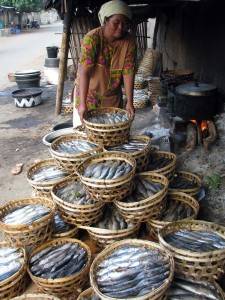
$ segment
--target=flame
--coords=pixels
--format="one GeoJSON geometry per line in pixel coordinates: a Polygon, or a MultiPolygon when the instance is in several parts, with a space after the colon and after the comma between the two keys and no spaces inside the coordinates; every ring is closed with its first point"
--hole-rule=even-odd
{"type": "Polygon", "coordinates": [[[208,126],[207,121],[203,120],[205,121],[202,121],[200,125],[201,131],[203,131],[208,130],[208,126]]]}
{"type": "Polygon", "coordinates": [[[189,120],[196,125],[197,125],[197,121],[195,120],[189,120]]]}

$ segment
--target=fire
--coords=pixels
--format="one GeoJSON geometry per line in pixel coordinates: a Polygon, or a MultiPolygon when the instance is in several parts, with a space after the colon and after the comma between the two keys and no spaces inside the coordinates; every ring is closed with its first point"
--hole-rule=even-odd
{"type": "Polygon", "coordinates": [[[208,130],[208,125],[207,121],[202,121],[200,125],[200,127],[202,132],[206,130],[208,130]]]}

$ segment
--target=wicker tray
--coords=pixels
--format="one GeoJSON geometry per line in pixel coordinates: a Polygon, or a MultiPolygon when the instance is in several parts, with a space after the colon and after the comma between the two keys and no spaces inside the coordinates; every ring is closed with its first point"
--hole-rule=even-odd
{"type": "Polygon", "coordinates": [[[27,174],[27,179],[29,183],[32,187],[34,191],[35,196],[40,197],[44,197],[51,198],[51,190],[55,183],[60,182],[63,178],[57,180],[46,182],[47,181],[41,182],[37,182],[33,180],[32,181],[32,176],[34,172],[35,172],[39,169],[45,166],[57,166],[57,165],[54,159],[47,159],[49,160],[44,160],[35,164],[34,164],[28,169],[27,174]]]}
{"type": "Polygon", "coordinates": [[[163,285],[157,289],[143,296],[130,298],[128,299],[143,300],[148,299],[155,300],[162,299],[162,298],[166,292],[172,281],[174,272],[174,262],[172,257],[171,254],[158,244],[151,242],[142,240],[132,239],[128,239],[123,241],[117,242],[109,246],[96,256],[91,266],[90,273],[90,279],[91,285],[95,293],[102,299],[115,300],[116,298],[107,297],[99,291],[96,281],[96,275],[95,277],[96,269],[101,262],[114,251],[114,250],[127,245],[128,246],[135,245],[144,247],[150,249],[157,249],[168,259],[170,266],[170,273],[169,278],[165,281],[163,285]]]}
{"type": "Polygon", "coordinates": [[[66,202],[57,196],[57,191],[63,187],[75,181],[76,181],[80,180],[79,179],[76,175],[76,177],[68,179],[66,179],[57,184],[53,187],[52,194],[53,199],[55,202],[63,220],[67,223],[72,224],[78,226],[83,225],[87,225],[92,224],[96,222],[101,218],[102,214],[102,209],[104,205],[104,203],[98,202],[93,203],[95,204],[83,205],[79,205],[66,202]]]}
{"type": "Polygon", "coordinates": [[[12,300],[34,300],[32,299],[37,300],[60,300],[59,298],[51,295],[44,294],[40,294],[36,293],[38,294],[25,294],[21,296],[13,298],[12,300]]]}
{"type": "Polygon", "coordinates": [[[197,184],[197,187],[189,189],[177,189],[169,188],[169,191],[174,192],[183,192],[190,195],[195,196],[199,191],[201,187],[202,183],[200,177],[193,173],[182,171],[178,172],[176,172],[176,175],[180,177],[193,182],[197,184]]]}
{"type": "Polygon", "coordinates": [[[5,239],[13,245],[24,246],[33,246],[39,243],[41,243],[47,240],[51,237],[52,233],[53,220],[55,212],[55,205],[52,200],[45,198],[24,198],[26,199],[13,200],[8,203],[0,208],[0,227],[5,236],[5,239]],[[4,216],[16,208],[22,206],[30,204],[40,204],[46,206],[50,209],[50,213],[39,220],[38,220],[30,225],[12,225],[6,224],[1,221],[4,216]]]}
{"type": "MultiPolygon", "coordinates": [[[[197,201],[192,197],[191,196],[184,193],[178,192],[170,192],[167,197],[167,202],[169,197],[170,202],[171,201],[181,202],[191,207],[192,209],[192,215],[189,217],[182,220],[187,220],[194,219],[197,217],[199,210],[199,205],[197,201]]],[[[160,220],[149,220],[147,223],[148,228],[150,232],[150,235],[156,240],[158,240],[158,233],[160,229],[161,229],[168,224],[172,223],[160,220]]]]}
{"type": "MultiPolygon", "coordinates": [[[[86,130],[88,136],[91,141],[102,144],[105,146],[114,146],[122,144],[125,142],[127,142],[129,138],[130,128],[132,120],[127,121],[114,124],[100,124],[92,123],[84,119],[84,123],[86,130]]],[[[94,110],[88,112],[87,117],[94,116],[104,113],[112,113],[119,112],[126,113],[126,111],[118,108],[112,108],[108,107],[110,108],[101,108],[94,110]]]]}
{"type": "MultiPolygon", "coordinates": [[[[8,300],[12,298],[18,296],[22,294],[26,288],[28,281],[26,269],[27,269],[27,257],[26,252],[24,248],[20,248],[23,252],[24,261],[20,269],[13,275],[7,279],[4,279],[6,280],[0,282],[0,299],[3,299],[8,300]]],[[[10,243],[5,242],[1,242],[0,244],[0,248],[5,247],[11,247],[10,243]]]]}
{"type": "Polygon", "coordinates": [[[171,252],[174,258],[175,264],[175,271],[177,275],[181,275],[185,277],[200,280],[209,280],[219,279],[224,272],[225,262],[225,249],[218,250],[214,251],[200,253],[176,248],[167,243],[163,238],[168,234],[182,229],[195,230],[199,230],[212,231],[217,233],[225,239],[225,227],[213,223],[195,220],[185,221],[175,222],[167,225],[161,229],[158,236],[161,245],[166,249],[171,252]]]}
{"type": "Polygon", "coordinates": [[[87,159],[84,163],[79,166],[77,171],[81,181],[86,187],[91,197],[97,201],[108,202],[112,202],[116,200],[119,200],[124,198],[131,193],[133,185],[132,181],[135,173],[136,167],[136,160],[129,155],[125,153],[112,151],[113,152],[107,152],[99,154],[94,157],[87,159]],[[84,169],[91,163],[95,163],[105,161],[111,161],[116,160],[124,161],[128,163],[132,166],[132,170],[128,173],[116,179],[105,180],[101,179],[88,178],[83,176],[84,169]]]}
{"type": "Polygon", "coordinates": [[[88,246],[79,240],[75,239],[65,238],[59,238],[61,239],[56,239],[46,243],[34,249],[30,255],[29,260],[37,253],[42,250],[50,246],[62,245],[66,243],[78,243],[81,247],[85,249],[87,253],[88,259],[86,266],[81,269],[80,271],[73,275],[62,278],[54,279],[46,279],[39,277],[33,275],[30,270],[28,261],[28,272],[32,280],[42,292],[60,297],[66,296],[70,294],[78,294],[78,289],[84,287],[88,280],[88,276],[91,258],[91,252],[88,246]]]}
{"type": "MultiPolygon", "coordinates": [[[[151,146],[150,145],[151,141],[150,137],[142,135],[138,135],[136,136],[130,136],[130,140],[135,139],[135,140],[139,140],[141,142],[145,142],[146,144],[146,146],[141,150],[133,152],[130,152],[129,155],[136,159],[136,170],[137,172],[141,172],[145,171],[149,161],[149,154],[151,150],[151,146]]],[[[119,152],[121,151],[118,151],[114,150],[114,151],[119,152]]],[[[107,148],[106,151],[108,151],[107,148]]]]}
{"type": "Polygon", "coordinates": [[[60,167],[70,173],[74,173],[79,165],[86,159],[95,154],[103,151],[103,146],[99,145],[95,145],[98,146],[92,150],[84,152],[79,153],[77,154],[61,153],[57,151],[57,147],[60,143],[70,141],[78,140],[82,140],[87,141],[87,139],[81,136],[79,136],[75,134],[71,135],[69,135],[63,136],[57,139],[52,143],[50,148],[50,152],[52,156],[60,167]]]}
{"type": "Polygon", "coordinates": [[[170,159],[171,159],[171,162],[166,166],[162,168],[153,170],[148,172],[152,172],[161,174],[165,176],[169,179],[172,178],[175,172],[176,163],[176,159],[177,159],[175,154],[171,152],[159,151],[154,151],[154,155],[155,155],[160,158],[163,157],[170,159]]]}
{"type": "Polygon", "coordinates": [[[128,203],[121,201],[115,201],[115,204],[121,214],[126,220],[127,222],[136,223],[145,222],[151,219],[157,219],[159,216],[161,211],[164,206],[165,197],[167,193],[168,187],[168,179],[164,176],[160,174],[154,173],[149,173],[141,173],[137,175],[139,176],[150,179],[153,181],[163,184],[164,188],[160,191],[154,195],[138,202],[128,203]]]}

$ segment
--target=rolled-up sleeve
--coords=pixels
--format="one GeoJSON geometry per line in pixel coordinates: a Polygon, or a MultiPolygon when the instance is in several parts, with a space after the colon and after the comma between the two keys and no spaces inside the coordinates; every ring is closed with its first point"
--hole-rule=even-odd
{"type": "Polygon", "coordinates": [[[135,71],[135,67],[136,49],[136,44],[134,40],[133,39],[129,42],[128,46],[127,51],[125,58],[124,66],[122,72],[123,75],[133,74],[135,71]]]}

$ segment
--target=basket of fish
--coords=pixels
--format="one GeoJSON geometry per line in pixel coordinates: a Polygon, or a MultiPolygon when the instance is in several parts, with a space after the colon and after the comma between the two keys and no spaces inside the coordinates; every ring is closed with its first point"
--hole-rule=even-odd
{"type": "Polygon", "coordinates": [[[119,200],[124,198],[132,192],[133,184],[133,178],[135,174],[136,166],[136,160],[129,155],[125,153],[113,151],[111,152],[105,152],[94,156],[88,159],[82,164],[78,167],[77,172],[81,181],[89,193],[92,199],[97,201],[108,202],[112,202],[116,200],[119,200]]]}
{"type": "Polygon", "coordinates": [[[169,184],[169,191],[178,192],[183,192],[188,194],[194,196],[198,193],[201,187],[202,183],[200,177],[197,175],[189,172],[181,171],[180,172],[176,172],[169,184]]]}
{"type": "Polygon", "coordinates": [[[35,197],[33,198],[28,198],[16,200],[12,200],[0,208],[0,227],[2,232],[4,233],[5,239],[14,245],[25,246],[33,246],[36,244],[41,243],[52,237],[53,223],[55,211],[55,205],[51,199],[45,198],[41,198],[35,197]]]}
{"type": "Polygon", "coordinates": [[[25,294],[14,298],[10,300],[60,300],[59,298],[51,295],[43,294],[39,293],[33,294],[28,293],[30,294],[25,294]]]}
{"type": "Polygon", "coordinates": [[[177,275],[181,275],[185,277],[200,280],[208,280],[217,279],[221,277],[225,270],[225,227],[213,223],[195,220],[189,220],[187,221],[180,221],[171,223],[165,226],[160,230],[158,235],[160,244],[173,254],[175,265],[175,271],[177,275]]]}
{"type": "Polygon", "coordinates": [[[150,235],[156,240],[158,240],[158,234],[159,230],[163,228],[166,225],[172,222],[179,221],[183,220],[196,219],[197,216],[199,211],[199,204],[194,198],[187,194],[180,192],[170,192],[167,196],[166,203],[161,212],[160,215],[159,219],[155,220],[148,220],[148,228],[150,232],[150,235]]]}
{"type": "Polygon", "coordinates": [[[127,222],[136,223],[145,222],[151,219],[157,219],[159,216],[164,204],[168,188],[168,179],[164,176],[160,174],[154,173],[140,173],[136,175],[134,180],[135,188],[132,194],[128,196],[121,201],[115,201],[115,204],[121,214],[127,222]]]}
{"type": "Polygon", "coordinates": [[[70,175],[65,171],[58,167],[58,166],[54,160],[55,159],[47,159],[32,165],[28,170],[27,175],[27,179],[29,183],[32,187],[34,191],[35,196],[40,197],[51,197],[51,190],[54,184],[55,184],[64,178],[70,175]]]}
{"type": "Polygon", "coordinates": [[[106,149],[107,151],[111,151],[124,152],[130,154],[136,161],[136,170],[137,172],[141,172],[145,171],[147,166],[149,162],[149,156],[151,148],[150,147],[151,140],[148,136],[140,135],[138,136],[130,136],[129,140],[128,142],[118,146],[111,147],[107,147],[106,149]]]}
{"type": "Polygon", "coordinates": [[[114,206],[110,204],[106,204],[102,218],[96,223],[89,226],[83,226],[82,228],[87,230],[90,236],[96,243],[100,248],[103,248],[110,244],[124,239],[137,237],[137,235],[139,228],[139,224],[135,224],[127,223],[114,206]]]}
{"type": "Polygon", "coordinates": [[[52,143],[50,148],[50,152],[52,156],[60,167],[66,171],[70,173],[75,173],[76,169],[83,161],[91,156],[103,151],[103,146],[94,143],[89,141],[85,138],[80,136],[74,135],[66,135],[68,136],[63,136],[57,139],[52,143]]]}
{"type": "Polygon", "coordinates": [[[206,281],[202,281],[192,280],[189,278],[175,277],[170,287],[167,292],[167,300],[198,300],[202,299],[207,300],[225,300],[225,295],[222,289],[219,285],[219,284],[214,281],[210,282],[206,281]]]}
{"type": "Polygon", "coordinates": [[[3,299],[7,300],[22,294],[26,288],[27,280],[27,274],[26,270],[27,266],[27,258],[26,253],[24,248],[19,248],[12,246],[6,242],[2,242],[0,245],[0,299],[3,299]]]}
{"type": "Polygon", "coordinates": [[[73,177],[75,178],[66,179],[62,181],[54,186],[52,192],[52,196],[63,219],[67,223],[72,224],[77,226],[84,225],[88,225],[92,224],[96,222],[101,218],[102,214],[102,210],[104,203],[94,201],[92,197],[88,193],[85,188],[85,187],[78,177],[73,177]]]}
{"type": "Polygon", "coordinates": [[[84,291],[78,296],[77,300],[101,300],[101,298],[95,294],[94,290],[91,287],[89,288],[84,291]]]}
{"type": "Polygon", "coordinates": [[[78,289],[83,288],[88,281],[88,276],[91,258],[91,253],[88,246],[79,240],[68,238],[59,238],[46,243],[34,249],[29,258],[28,265],[28,272],[32,280],[40,290],[40,291],[60,297],[68,296],[69,294],[78,295],[78,289]]]}
{"type": "Polygon", "coordinates": [[[165,176],[169,179],[172,178],[175,172],[176,162],[176,156],[174,153],[163,151],[152,151],[150,155],[148,167],[147,165],[147,171],[153,172],[161,174],[165,176]]]}
{"type": "Polygon", "coordinates": [[[130,128],[132,121],[128,116],[126,111],[118,108],[112,108],[109,107],[105,108],[97,108],[99,109],[89,111],[84,119],[84,123],[88,137],[92,141],[96,143],[102,144],[105,146],[116,146],[127,142],[129,138],[130,128]]]}
{"type": "Polygon", "coordinates": [[[158,244],[148,241],[133,239],[127,239],[108,246],[99,254],[95,258],[91,266],[90,273],[90,279],[91,285],[95,293],[102,299],[107,299],[111,300],[116,299],[129,299],[142,300],[149,299],[153,300],[160,299],[164,296],[172,281],[174,273],[174,263],[172,255],[166,250],[158,244]]]}
{"type": "Polygon", "coordinates": [[[74,238],[78,232],[78,228],[70,224],[64,222],[64,221],[60,215],[60,214],[59,212],[55,213],[54,220],[54,221],[52,238],[74,238]]]}

